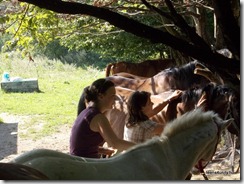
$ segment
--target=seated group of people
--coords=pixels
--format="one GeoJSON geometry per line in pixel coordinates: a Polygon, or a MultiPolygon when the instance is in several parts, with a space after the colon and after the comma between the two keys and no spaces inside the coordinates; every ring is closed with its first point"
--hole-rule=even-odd
{"type": "Polygon", "coordinates": [[[124,139],[118,138],[111,127],[108,119],[104,114],[105,110],[111,109],[115,101],[116,92],[114,83],[104,78],[102,78],[93,82],[89,87],[85,88],[83,93],[84,101],[83,108],[76,119],[71,130],[70,143],[70,154],[72,155],[91,158],[101,158],[102,154],[113,153],[108,150],[103,149],[102,145],[106,142],[110,146],[120,152],[134,146],[135,144],[143,142],[151,138],[156,135],[158,135],[163,131],[164,125],[155,122],[149,119],[159,112],[168,104],[170,100],[177,98],[181,93],[181,91],[177,90],[168,98],[154,108],[150,96],[151,94],[145,91],[136,91],[132,93],[128,100],[128,116],[126,120],[124,132],[124,139]]]}

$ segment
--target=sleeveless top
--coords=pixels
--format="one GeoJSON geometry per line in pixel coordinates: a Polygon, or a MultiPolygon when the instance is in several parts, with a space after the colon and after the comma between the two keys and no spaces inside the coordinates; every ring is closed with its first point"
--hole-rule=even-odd
{"type": "Polygon", "coordinates": [[[93,117],[94,117],[101,112],[97,109],[93,107],[89,107],[85,109],[80,113],[75,121],[71,130],[70,143],[70,154],[72,155],[84,157],[95,158],[99,158],[98,149],[100,145],[101,147],[104,143],[104,140],[100,133],[92,131],[89,126],[93,117]]]}
{"type": "Polygon", "coordinates": [[[155,126],[158,124],[150,119],[139,123],[134,126],[128,128],[125,124],[124,129],[124,135],[123,139],[129,141],[136,143],[140,143],[144,142],[149,139],[151,139],[154,135],[153,130],[154,132],[155,126]]]}

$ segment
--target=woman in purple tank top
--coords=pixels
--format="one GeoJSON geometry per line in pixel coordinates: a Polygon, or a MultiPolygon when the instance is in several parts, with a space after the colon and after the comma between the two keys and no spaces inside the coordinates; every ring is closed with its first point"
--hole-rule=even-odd
{"type": "Polygon", "coordinates": [[[83,92],[79,103],[78,114],[77,118],[74,123],[71,131],[70,142],[70,154],[77,156],[93,158],[101,158],[100,147],[106,142],[112,147],[117,150],[122,151],[127,149],[131,147],[136,144],[118,138],[112,129],[108,120],[104,114],[103,114],[106,110],[111,109],[115,101],[115,88],[114,83],[108,80],[104,79],[98,79],[89,86],[85,88],[83,92]]]}

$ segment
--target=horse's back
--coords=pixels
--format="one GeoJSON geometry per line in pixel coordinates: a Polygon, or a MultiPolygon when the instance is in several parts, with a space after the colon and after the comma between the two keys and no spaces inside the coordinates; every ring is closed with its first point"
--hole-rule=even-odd
{"type": "Polygon", "coordinates": [[[111,81],[116,85],[114,86],[118,86],[131,89],[133,90],[137,90],[139,86],[141,86],[144,82],[147,79],[133,79],[121,76],[108,76],[110,77],[106,77],[106,79],[111,81]]]}
{"type": "Polygon", "coordinates": [[[175,66],[175,60],[171,59],[158,59],[156,60],[146,60],[138,63],[134,63],[128,62],[123,61],[115,63],[112,63],[107,66],[106,73],[106,78],[110,74],[114,75],[115,74],[123,72],[132,74],[133,75],[144,77],[151,77],[155,75],[161,71],[169,67],[175,66]]]}
{"type": "MultiPolygon", "coordinates": [[[[133,148],[125,152],[106,159],[96,159],[72,156],[55,151],[51,150],[40,150],[32,151],[25,153],[26,159],[28,156],[29,160],[24,159],[23,163],[20,158],[18,160],[28,167],[38,170],[46,175],[53,180],[138,180],[142,180],[147,179],[151,180],[160,179],[164,179],[163,172],[159,171],[157,164],[159,163],[158,158],[153,158],[153,153],[150,148],[155,146],[155,144],[149,144],[145,146],[138,145],[135,149],[133,148]],[[142,162],[138,158],[139,156],[156,163],[150,166],[150,172],[134,169],[140,164],[147,168],[148,163],[142,162]]],[[[152,150],[155,150],[153,147],[152,150]]],[[[161,151],[159,149],[156,150],[161,151]]]]}
{"type": "Polygon", "coordinates": [[[125,72],[120,72],[113,75],[114,76],[119,76],[128,78],[133,79],[138,79],[143,80],[148,78],[146,77],[140,76],[125,72]]]}

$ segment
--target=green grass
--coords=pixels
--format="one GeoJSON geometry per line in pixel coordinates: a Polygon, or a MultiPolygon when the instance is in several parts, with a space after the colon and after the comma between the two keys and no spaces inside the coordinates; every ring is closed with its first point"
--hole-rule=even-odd
{"type": "Polygon", "coordinates": [[[8,113],[13,115],[28,116],[29,121],[22,125],[22,129],[27,129],[25,133],[19,135],[23,137],[30,137],[34,139],[46,136],[55,133],[60,125],[68,124],[72,125],[76,117],[78,102],[83,88],[91,83],[98,78],[105,76],[105,72],[93,67],[89,67],[85,69],[81,68],[76,68],[75,66],[64,64],[58,61],[51,61],[44,58],[35,58],[35,63],[29,63],[28,60],[21,59],[15,56],[11,57],[5,57],[2,53],[0,64],[0,69],[1,75],[4,71],[8,71],[11,77],[18,76],[24,78],[38,78],[38,84],[41,91],[40,93],[35,92],[33,93],[6,93],[1,90],[0,93],[0,113],[8,113]],[[37,129],[36,127],[42,127],[37,129]]]}

